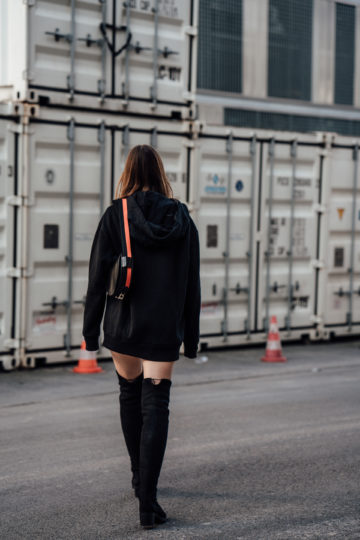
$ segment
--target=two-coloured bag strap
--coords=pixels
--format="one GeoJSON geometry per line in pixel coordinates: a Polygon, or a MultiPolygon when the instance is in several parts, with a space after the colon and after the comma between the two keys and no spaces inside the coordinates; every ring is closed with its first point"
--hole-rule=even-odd
{"type": "MultiPolygon", "coordinates": [[[[122,198],[122,214],[124,226],[121,233],[122,252],[126,257],[126,263],[130,258],[132,264],[132,257],[131,248],[129,227],[128,218],[128,211],[127,198],[122,198]]],[[[127,265],[127,270],[125,286],[130,287],[132,267],[127,265]]]]}

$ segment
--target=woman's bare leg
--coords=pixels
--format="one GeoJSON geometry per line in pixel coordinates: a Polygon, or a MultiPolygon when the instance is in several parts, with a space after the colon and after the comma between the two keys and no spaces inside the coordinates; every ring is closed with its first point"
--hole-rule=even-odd
{"type": "Polygon", "coordinates": [[[149,378],[153,379],[153,384],[159,384],[162,379],[167,379],[171,380],[174,363],[173,361],[165,362],[160,362],[147,360],[143,359],[144,378],[149,378]]]}
{"type": "Polygon", "coordinates": [[[142,372],[143,367],[142,364],[143,360],[141,358],[121,353],[118,353],[114,351],[110,351],[115,365],[116,370],[118,374],[128,380],[132,380],[139,376],[142,372]]]}

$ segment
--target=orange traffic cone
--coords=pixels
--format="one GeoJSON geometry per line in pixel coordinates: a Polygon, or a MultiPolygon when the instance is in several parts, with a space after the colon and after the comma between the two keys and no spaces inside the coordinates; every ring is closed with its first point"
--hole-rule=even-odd
{"type": "Polygon", "coordinates": [[[104,370],[98,366],[95,351],[86,351],[86,344],[84,338],[82,341],[79,359],[78,364],[73,370],[74,372],[79,373],[96,373],[101,372],[104,370]]]}
{"type": "Polygon", "coordinates": [[[265,354],[261,359],[262,361],[267,362],[285,362],[288,360],[282,355],[282,351],[278,326],[276,316],[272,316],[271,318],[265,354]]]}

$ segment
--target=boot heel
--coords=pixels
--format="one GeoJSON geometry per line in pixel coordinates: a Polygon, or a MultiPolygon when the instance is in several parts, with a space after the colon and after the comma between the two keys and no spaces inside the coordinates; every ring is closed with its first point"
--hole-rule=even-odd
{"type": "Polygon", "coordinates": [[[140,522],[141,526],[145,529],[149,529],[154,528],[155,524],[155,513],[153,512],[140,512],[140,522]]]}

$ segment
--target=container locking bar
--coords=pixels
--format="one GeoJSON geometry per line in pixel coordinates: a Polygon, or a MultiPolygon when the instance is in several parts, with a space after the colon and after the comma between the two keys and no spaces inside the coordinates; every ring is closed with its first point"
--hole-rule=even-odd
{"type": "Polygon", "coordinates": [[[69,225],[68,248],[68,254],[65,258],[68,268],[68,286],[67,313],[67,331],[64,337],[65,346],[67,350],[66,354],[67,358],[71,356],[72,314],[71,307],[72,309],[73,279],[73,243],[74,221],[74,212],[73,208],[74,204],[74,176],[75,132],[75,121],[72,117],[68,126],[67,133],[67,138],[69,142],[70,156],[70,166],[69,175],[70,179],[69,194],[69,225]]]}
{"type": "Polygon", "coordinates": [[[137,55],[138,54],[143,51],[147,50],[151,51],[152,49],[152,47],[143,47],[139,41],[136,41],[135,44],[129,44],[129,49],[134,51],[137,55]]]}
{"type": "Polygon", "coordinates": [[[344,291],[342,287],[339,288],[337,292],[336,290],[333,294],[338,296],[340,297],[349,296],[353,294],[358,294],[356,295],[360,296],[360,285],[359,288],[356,290],[352,290],[344,291]]]}
{"type": "Polygon", "coordinates": [[[91,36],[91,34],[86,34],[88,35],[84,38],[77,38],[78,41],[82,41],[85,42],[87,47],[91,47],[92,44],[96,44],[97,46],[102,47],[103,43],[104,43],[104,39],[93,39],[91,36]]]}
{"type": "Polygon", "coordinates": [[[226,203],[226,232],[225,236],[226,240],[225,249],[223,253],[225,265],[224,287],[222,293],[222,300],[224,308],[224,318],[221,322],[221,331],[223,335],[223,340],[224,342],[228,340],[227,334],[228,324],[228,301],[229,279],[229,255],[230,219],[230,195],[232,175],[233,145],[233,134],[231,131],[226,141],[226,151],[228,158],[227,192],[226,203]]]}
{"type": "Polygon", "coordinates": [[[248,295],[247,318],[245,322],[245,327],[248,339],[250,339],[251,328],[252,324],[252,307],[253,285],[253,255],[254,233],[254,215],[255,193],[256,171],[256,136],[254,135],[251,141],[249,150],[251,161],[251,188],[250,211],[250,224],[249,241],[247,254],[248,260],[248,295]]]}
{"type": "Polygon", "coordinates": [[[152,101],[152,108],[156,108],[157,104],[158,94],[157,84],[158,70],[158,31],[159,33],[158,24],[158,6],[159,0],[155,0],[154,6],[152,10],[154,17],[154,30],[153,65],[153,84],[150,88],[150,97],[152,101]]]}
{"type": "MultiPolygon", "coordinates": [[[[285,288],[288,286],[284,284],[282,285],[280,285],[275,281],[272,286],[270,286],[269,290],[276,293],[280,290],[279,289],[285,288]]],[[[300,284],[297,280],[293,286],[292,284],[292,290],[294,290],[298,291],[300,288],[300,284]]],[[[293,300],[293,297],[290,299],[293,300]]]]}
{"type": "Polygon", "coordinates": [[[53,296],[50,302],[43,302],[42,305],[45,306],[50,306],[54,311],[57,307],[62,306],[67,307],[68,305],[68,300],[60,301],[58,301],[56,296],[53,296]]]}
{"type": "Polygon", "coordinates": [[[174,51],[170,49],[166,46],[162,49],[158,49],[158,53],[163,55],[164,58],[168,58],[171,55],[176,55],[180,53],[176,51],[174,51]]]}
{"type": "Polygon", "coordinates": [[[99,127],[98,134],[97,138],[100,146],[100,187],[99,194],[100,192],[99,203],[99,207],[100,217],[102,216],[104,209],[104,194],[105,172],[105,138],[106,128],[105,123],[106,122],[102,121],[99,127]]]}
{"type": "Polygon", "coordinates": [[[266,265],[266,297],[265,318],[263,321],[264,330],[267,332],[269,329],[269,315],[270,303],[269,294],[272,289],[270,282],[271,258],[271,231],[272,215],[273,193],[274,164],[275,152],[275,140],[273,137],[268,148],[268,153],[270,165],[269,191],[268,198],[268,221],[267,244],[267,248],[265,253],[266,265]]]}
{"type": "MultiPolygon", "coordinates": [[[[130,51],[132,47],[130,42],[131,36],[129,41],[128,41],[128,45],[125,50],[125,80],[122,84],[122,93],[126,101],[130,100],[129,99],[130,87],[129,89],[130,73],[130,58],[129,60],[130,51]]],[[[127,41],[131,35],[130,30],[130,19],[131,15],[130,8],[130,2],[126,2],[122,5],[126,8],[126,39],[127,41]]]]}
{"type": "Polygon", "coordinates": [[[85,306],[86,300],[86,296],[85,294],[81,300],[77,300],[72,303],[74,304],[80,304],[84,306],[85,306]]]}
{"type": "Polygon", "coordinates": [[[349,327],[350,332],[352,327],[353,321],[353,289],[354,275],[355,253],[355,242],[356,224],[357,188],[358,167],[359,161],[359,148],[358,144],[356,144],[353,151],[354,170],[353,177],[352,202],[352,210],[351,233],[351,246],[350,257],[349,280],[349,291],[348,298],[349,296],[348,312],[346,316],[346,321],[349,327]]]}
{"type": "Polygon", "coordinates": [[[237,294],[240,294],[242,292],[248,293],[249,291],[249,287],[241,287],[240,283],[238,282],[234,288],[229,288],[229,291],[233,291],[237,294]]]}
{"type": "MultiPolygon", "coordinates": [[[[100,95],[100,103],[104,103],[105,99],[106,87],[106,60],[107,44],[105,40],[106,39],[102,39],[101,50],[101,78],[97,82],[98,91],[100,95]]],[[[102,23],[106,25],[107,9],[107,0],[99,0],[102,6],[102,23]]]]}
{"type": "Polygon", "coordinates": [[[56,27],[55,31],[51,32],[52,31],[46,31],[45,34],[48,35],[53,35],[56,42],[58,42],[62,39],[63,39],[69,43],[71,43],[73,39],[73,35],[71,34],[69,34],[61,33],[58,27],[57,29],[56,27]]]}
{"type": "Polygon", "coordinates": [[[294,140],[291,146],[290,153],[292,164],[291,192],[290,199],[290,216],[289,239],[289,248],[287,253],[289,262],[288,279],[288,304],[287,315],[285,318],[285,325],[289,336],[291,333],[291,317],[293,294],[294,286],[292,282],[293,274],[293,255],[294,257],[293,248],[294,224],[295,202],[295,180],[296,174],[297,152],[297,140],[294,140]]]}

